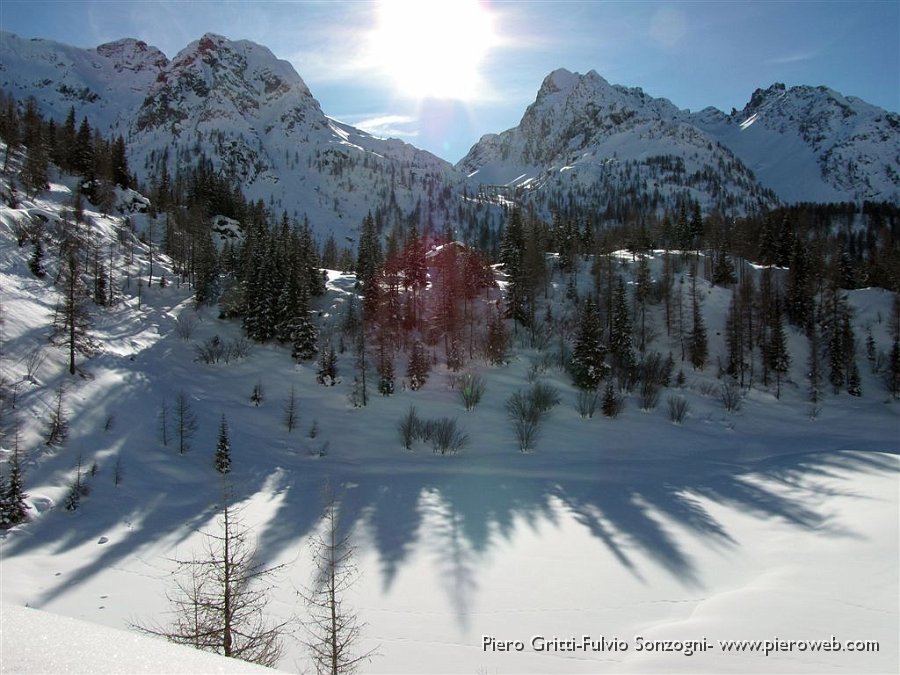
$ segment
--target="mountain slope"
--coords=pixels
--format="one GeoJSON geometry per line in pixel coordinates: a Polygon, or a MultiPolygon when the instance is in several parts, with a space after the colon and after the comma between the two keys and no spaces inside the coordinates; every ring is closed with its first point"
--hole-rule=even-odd
{"type": "MultiPolygon", "coordinates": [[[[456,175],[449,163],[397,140],[383,140],[327,117],[295,69],[260,45],[209,34],[194,42],[169,61],[156,49],[128,39],[86,51],[43,40],[27,41],[5,32],[0,43],[3,66],[1,85],[19,99],[34,95],[43,111],[62,119],[73,104],[79,117],[86,114],[93,125],[127,137],[132,168],[148,182],[165,165],[170,176],[204,155],[215,167],[233,176],[250,199],[261,199],[272,209],[307,218],[318,232],[353,238],[361,220],[369,212],[379,212],[379,220],[386,223],[412,212],[421,204],[423,217],[431,194],[442,193],[445,183],[456,175]]],[[[431,207],[433,221],[439,225],[448,219],[435,202],[431,207]]]]}
{"type": "Polygon", "coordinates": [[[673,207],[677,198],[688,196],[709,209],[748,211],[775,204],[775,196],[760,187],[741,161],[709,135],[695,127],[687,116],[665,99],[652,98],[639,89],[611,85],[594,71],[581,75],[560,69],[548,75],[518,126],[501,134],[484,136],[457,166],[473,181],[529,188],[539,187],[563,191],[578,190],[604,204],[610,193],[651,199],[651,208],[673,207]]]}
{"type": "Polygon", "coordinates": [[[900,116],[853,97],[845,97],[826,87],[798,86],[787,88],[782,84],[776,84],[765,90],[757,90],[743,110],[727,115],[715,109],[707,109],[692,116],[693,122],[735,153],[753,170],[760,182],[773,188],[784,201],[859,201],[866,200],[900,202],[900,116]]]}

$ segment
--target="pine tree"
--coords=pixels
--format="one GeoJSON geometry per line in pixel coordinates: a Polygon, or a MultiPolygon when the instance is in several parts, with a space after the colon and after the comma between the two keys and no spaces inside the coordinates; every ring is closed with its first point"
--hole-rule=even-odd
{"type": "Polygon", "coordinates": [[[316,379],[319,384],[330,386],[335,386],[337,379],[337,357],[334,349],[330,344],[320,351],[320,356],[316,379]]]}
{"type": "Polygon", "coordinates": [[[29,269],[35,277],[42,279],[47,275],[43,267],[44,250],[43,248],[42,239],[39,235],[34,238],[34,245],[32,255],[29,261],[29,269]]]}
{"type": "Polygon", "coordinates": [[[410,389],[417,390],[424,386],[427,381],[430,369],[430,361],[423,345],[420,341],[416,341],[413,346],[409,359],[406,375],[408,380],[410,389]]]}
{"type": "Polygon", "coordinates": [[[807,334],[809,345],[809,355],[807,364],[808,380],[809,384],[808,393],[808,398],[815,408],[821,399],[822,373],[822,369],[820,355],[820,348],[818,328],[813,324],[807,334]]]}
{"type": "Polygon", "coordinates": [[[69,357],[69,373],[74,375],[76,371],[76,353],[90,353],[91,345],[87,333],[90,323],[87,307],[88,294],[81,277],[82,268],[80,250],[80,246],[75,236],[68,238],[64,245],[61,265],[62,305],[57,313],[54,323],[54,341],[67,349],[69,357]]]}
{"type": "Polygon", "coordinates": [[[618,416],[620,409],[620,402],[615,392],[612,382],[611,381],[607,383],[605,390],[601,409],[603,414],[608,417],[614,418],[618,416]]]}
{"type": "Polygon", "coordinates": [[[292,351],[292,357],[298,362],[312,359],[318,353],[318,342],[319,338],[318,331],[307,313],[301,315],[295,320],[293,330],[291,335],[292,351]]]}
{"type": "Polygon", "coordinates": [[[790,363],[790,356],[787,349],[787,343],[785,331],[782,319],[782,314],[780,300],[776,299],[768,343],[766,344],[764,357],[768,367],[776,376],[776,398],[780,398],[780,391],[781,379],[788,371],[790,363]]]}
{"type": "Polygon", "coordinates": [[[375,221],[370,212],[364,219],[361,227],[356,268],[357,279],[364,288],[373,282],[383,261],[383,254],[380,239],[377,232],[375,221]]]}
{"type": "Polygon", "coordinates": [[[726,374],[736,380],[740,380],[741,387],[743,384],[744,360],[743,330],[741,324],[741,315],[738,303],[738,294],[734,293],[732,297],[726,318],[725,337],[727,357],[726,366],[726,374]]]}
{"type": "Polygon", "coordinates": [[[28,496],[24,489],[24,480],[21,465],[19,449],[19,429],[17,424],[14,431],[13,452],[8,464],[9,480],[4,479],[0,486],[0,528],[5,529],[12,527],[24,521],[27,516],[27,511],[31,508],[26,501],[28,496]]]}
{"type": "Polygon", "coordinates": [[[893,341],[889,357],[888,369],[886,375],[887,387],[890,394],[895,398],[900,397],[900,341],[896,337],[893,341]]]}
{"type": "Polygon", "coordinates": [[[707,335],[700,307],[700,301],[696,287],[696,273],[692,277],[692,316],[693,322],[689,346],[690,356],[691,362],[695,369],[703,370],[708,356],[707,335]]]}
{"type": "Polygon", "coordinates": [[[69,432],[68,412],[65,408],[64,403],[65,386],[61,382],[57,390],[53,406],[47,424],[47,432],[46,445],[53,447],[63,446],[67,441],[69,432]]]}
{"type": "Polygon", "coordinates": [[[484,348],[486,357],[492,365],[502,365],[506,361],[509,338],[502,312],[498,311],[491,313],[488,319],[487,334],[484,348]]]}
{"type": "Polygon", "coordinates": [[[231,456],[230,445],[227,422],[223,413],[220,423],[217,443],[214,460],[215,470],[222,474],[226,474],[230,472],[231,468],[231,456]]]}
{"type": "Polygon", "coordinates": [[[49,161],[45,142],[40,134],[29,146],[25,162],[19,176],[27,195],[34,199],[39,192],[49,188],[49,161]]]}
{"type": "Polygon", "coordinates": [[[283,414],[283,420],[286,428],[289,433],[295,429],[299,423],[299,404],[297,399],[295,387],[292,385],[289,396],[284,405],[283,414]]]}
{"type": "Polygon", "coordinates": [[[633,351],[633,333],[624,281],[620,275],[614,294],[610,326],[609,345],[609,353],[613,360],[614,369],[619,372],[626,372],[632,370],[635,364],[635,357],[633,351]]]}
{"type": "Polygon", "coordinates": [[[527,307],[528,281],[525,276],[526,272],[525,257],[526,242],[524,226],[521,212],[518,208],[514,208],[506,223],[500,248],[500,260],[507,278],[507,308],[508,316],[514,319],[517,324],[521,323],[527,325],[529,314],[527,307]]]}
{"type": "Polygon", "coordinates": [[[602,338],[602,327],[596,305],[592,297],[588,296],[582,308],[578,332],[572,354],[571,368],[574,384],[578,387],[585,390],[593,390],[598,387],[602,379],[608,375],[609,367],[606,361],[606,350],[602,338]]]}
{"type": "Polygon", "coordinates": [[[378,389],[383,396],[389,396],[393,395],[395,386],[394,377],[394,367],[393,360],[390,355],[382,351],[379,357],[378,372],[379,376],[378,389]]]}

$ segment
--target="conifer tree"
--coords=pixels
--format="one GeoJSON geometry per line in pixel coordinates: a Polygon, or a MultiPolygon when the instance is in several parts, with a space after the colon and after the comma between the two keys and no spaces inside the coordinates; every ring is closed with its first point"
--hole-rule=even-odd
{"type": "Polygon", "coordinates": [[[424,386],[427,381],[430,369],[430,360],[425,350],[424,346],[420,341],[416,341],[413,346],[409,359],[406,373],[410,389],[417,390],[424,386]]]}
{"type": "Polygon", "coordinates": [[[518,208],[514,208],[507,220],[500,246],[500,261],[503,265],[507,280],[507,314],[517,323],[527,324],[529,314],[527,308],[528,283],[525,277],[525,253],[526,245],[524,225],[521,212],[518,208]]]}
{"type": "Polygon", "coordinates": [[[808,399],[815,407],[821,399],[822,367],[821,365],[819,335],[817,326],[812,323],[807,335],[809,343],[809,355],[807,365],[809,387],[808,392],[808,399]]]}
{"type": "Polygon", "coordinates": [[[283,413],[284,411],[283,420],[288,432],[293,432],[293,431],[299,423],[299,405],[297,400],[295,387],[292,385],[289,396],[285,403],[283,413]]]}
{"type": "Polygon", "coordinates": [[[268,590],[264,584],[280,567],[264,567],[257,558],[257,550],[250,540],[248,531],[241,522],[239,512],[228,505],[230,495],[226,492],[218,521],[218,533],[204,532],[205,546],[200,556],[185,560],[175,560],[178,566],[174,591],[167,595],[172,608],[173,621],[170,626],[140,625],[134,627],[143,632],[165,638],[171,642],[274,668],[282,653],[282,638],[287,629],[287,622],[273,623],[268,619],[268,590]]]}
{"type": "Polygon", "coordinates": [[[602,339],[602,328],[596,305],[592,297],[588,296],[583,305],[580,319],[578,332],[572,354],[571,368],[574,384],[581,389],[590,390],[597,389],[602,379],[609,373],[609,367],[606,361],[606,349],[602,339]]]}
{"type": "Polygon", "coordinates": [[[337,357],[334,349],[330,344],[320,351],[320,356],[316,379],[319,384],[330,386],[335,386],[337,375],[337,357]]]}
{"type": "Polygon", "coordinates": [[[768,367],[776,375],[776,398],[780,398],[781,379],[788,371],[790,363],[790,356],[788,352],[786,336],[782,318],[781,304],[780,300],[776,299],[768,343],[766,344],[764,356],[768,367]]]}
{"type": "Polygon", "coordinates": [[[615,392],[612,381],[609,381],[606,386],[601,409],[604,416],[615,418],[617,417],[620,409],[620,402],[615,392]]]}
{"type": "Polygon", "coordinates": [[[372,651],[360,654],[357,650],[361,632],[361,626],[356,615],[348,605],[344,596],[359,576],[355,563],[355,550],[349,533],[340,533],[338,527],[338,505],[327,487],[325,491],[326,504],[323,516],[324,531],[313,539],[313,559],[315,578],[311,586],[306,588],[299,593],[307,608],[307,618],[303,623],[307,633],[304,643],[309,650],[318,675],[343,675],[355,672],[358,665],[372,656],[372,651]]]}
{"type": "Polygon", "coordinates": [[[695,369],[703,370],[708,354],[707,335],[700,307],[700,299],[697,292],[696,285],[696,274],[692,274],[692,290],[691,294],[692,310],[692,328],[690,336],[689,349],[691,362],[695,369]]]}
{"type": "Polygon", "coordinates": [[[393,395],[395,386],[394,379],[394,368],[393,359],[386,349],[382,348],[379,353],[378,370],[379,379],[378,384],[378,391],[384,396],[389,396],[393,395]]]}
{"type": "Polygon", "coordinates": [[[214,462],[215,469],[220,473],[225,474],[229,473],[231,469],[231,454],[227,423],[224,413],[222,415],[219,427],[218,439],[215,453],[214,462]]]}
{"type": "Polygon", "coordinates": [[[29,260],[29,269],[35,277],[42,279],[47,275],[43,267],[44,251],[42,242],[42,238],[40,235],[36,235],[34,239],[33,250],[32,255],[29,260]]]}
{"type": "Polygon", "coordinates": [[[484,347],[486,356],[490,363],[494,365],[502,365],[506,360],[509,339],[502,311],[491,312],[488,320],[487,333],[484,347]]]}
{"type": "Polygon", "coordinates": [[[179,453],[183,454],[191,449],[191,443],[194,435],[197,429],[197,421],[196,416],[191,408],[187,394],[183,390],[178,393],[172,412],[174,425],[174,433],[177,440],[179,453]]]}
{"type": "Polygon", "coordinates": [[[635,366],[635,357],[633,351],[633,333],[624,281],[620,275],[614,293],[610,326],[609,345],[609,351],[615,369],[620,372],[630,371],[635,366]]]}
{"type": "Polygon", "coordinates": [[[65,240],[61,263],[61,280],[63,299],[54,321],[54,341],[67,349],[69,358],[69,373],[74,375],[76,370],[76,352],[89,353],[91,348],[87,333],[90,323],[86,303],[89,295],[81,277],[82,269],[80,246],[76,237],[72,236],[65,240]]]}
{"type": "Polygon", "coordinates": [[[375,220],[370,212],[364,219],[361,227],[356,267],[356,276],[363,288],[372,283],[383,261],[383,255],[380,240],[376,228],[375,220]]]}
{"type": "Polygon", "coordinates": [[[19,429],[17,424],[14,431],[13,452],[8,463],[8,477],[0,476],[3,480],[0,484],[0,528],[5,529],[12,527],[24,521],[27,516],[27,511],[31,508],[26,501],[28,496],[24,489],[24,480],[21,465],[19,449],[19,429]]]}
{"type": "Polygon", "coordinates": [[[48,188],[49,184],[49,160],[45,142],[39,129],[37,135],[27,147],[27,154],[25,163],[19,175],[27,195],[33,199],[40,192],[48,188]]]}

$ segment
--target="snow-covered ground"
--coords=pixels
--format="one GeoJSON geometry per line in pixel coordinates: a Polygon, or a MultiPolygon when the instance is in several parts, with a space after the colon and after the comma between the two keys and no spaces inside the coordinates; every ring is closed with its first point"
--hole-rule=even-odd
{"type": "MultiPolygon", "coordinates": [[[[657,409],[643,413],[632,394],[618,419],[579,417],[569,376],[543,361],[543,354],[520,345],[506,367],[469,363],[488,383],[482,404],[467,413],[443,366],[435,368],[424,388],[384,398],[373,391],[365,409],[349,405],[354,362],[349,352],[339,357],[340,383],[330,388],[315,383],[315,364],[294,364],[285,348],[256,344],[248,358],[231,364],[203,365],[194,360],[193,344],[216,334],[228,340],[241,334],[237,323],[218,320],[215,308],[201,309],[190,341],[177,336],[175,318],[195,315],[187,287],[143,288],[139,310],[133,284],[116,308],[96,313],[94,335],[103,346],[74,379],[64,375],[64,353],[47,344],[47,328],[55,300],[51,280],[36,280],[26,268],[30,247],[18,248],[11,231],[23,208],[56,209],[68,192],[63,183],[39,203],[0,211],[0,288],[3,312],[3,375],[18,386],[15,411],[20,423],[32,520],[0,535],[3,638],[0,670],[63,672],[70,623],[29,615],[21,605],[115,629],[165,619],[175,562],[202,547],[204,531],[213,531],[222,487],[212,465],[219,419],[224,412],[231,430],[233,495],[266,563],[287,565],[277,578],[270,608],[279,619],[305,614],[296,590],[308,584],[313,573],[306,540],[317,530],[325,480],[337,489],[342,527],[353,528],[361,577],[345,597],[365,624],[359,650],[377,652],[360,670],[379,673],[534,672],[898,672],[898,407],[860,356],[864,397],[828,394],[817,418],[811,421],[805,393],[805,338],[791,333],[792,369],[779,401],[770,390],[752,389],[737,414],[726,413],[716,395],[715,365],[698,374],[684,366],[687,382],[680,391],[665,391],[657,409]],[[529,370],[560,390],[562,402],[546,419],[534,453],[520,454],[503,406],[511,393],[527,386],[529,370]],[[458,455],[437,456],[424,446],[405,451],[395,425],[412,404],[422,418],[450,416],[470,435],[469,445],[458,455]],[[200,422],[189,453],[160,443],[158,411],[184,390],[200,422]],[[71,439],[56,450],[42,443],[47,413],[60,380],[66,380],[71,439]],[[61,507],[80,458],[84,468],[97,466],[89,495],[73,513],[61,507]],[[684,395],[691,407],[684,425],[672,425],[665,406],[669,394],[684,395]],[[283,406],[293,386],[299,399],[300,425],[291,433],[283,425],[283,406]],[[772,640],[771,652],[725,650],[725,640],[772,640]],[[31,383],[24,378],[27,356],[38,346],[46,357],[31,383]],[[266,392],[262,406],[252,406],[248,396],[259,381],[266,392]],[[877,641],[878,651],[849,651],[858,641],[877,641]],[[589,649],[567,650],[569,639],[582,646],[586,635],[589,649]]],[[[871,288],[850,293],[858,337],[869,327],[883,352],[892,294],[871,288]]],[[[100,646],[70,670],[139,670],[127,660],[117,669],[110,655],[128,651],[131,638],[103,632],[100,646]]],[[[731,291],[702,284],[712,358],[724,350],[720,333],[731,291]]],[[[346,298],[352,280],[333,273],[321,306],[324,320],[346,298]]],[[[280,669],[309,672],[312,668],[300,640],[288,639],[280,669]]],[[[174,655],[174,670],[214,672],[217,667],[174,655]]],[[[97,222],[114,231],[115,220],[92,213],[97,222]]]]}

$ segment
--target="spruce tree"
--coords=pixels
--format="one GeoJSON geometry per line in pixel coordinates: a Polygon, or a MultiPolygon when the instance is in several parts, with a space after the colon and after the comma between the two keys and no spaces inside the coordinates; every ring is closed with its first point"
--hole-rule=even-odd
{"type": "Polygon", "coordinates": [[[780,398],[780,391],[781,379],[788,371],[790,363],[790,356],[788,352],[786,336],[782,318],[781,306],[780,301],[776,300],[768,342],[765,347],[764,357],[770,370],[776,374],[776,398],[780,398]]]}
{"type": "Polygon", "coordinates": [[[604,393],[604,396],[602,404],[602,412],[605,416],[614,418],[617,417],[620,410],[620,402],[615,392],[612,382],[611,381],[607,383],[604,393]]]}
{"type": "Polygon", "coordinates": [[[32,255],[29,261],[29,269],[35,277],[43,279],[46,275],[43,265],[44,251],[41,237],[37,235],[34,239],[34,243],[32,255]]]}
{"type": "Polygon", "coordinates": [[[296,316],[293,322],[293,328],[291,333],[292,357],[297,361],[302,361],[312,359],[318,351],[318,342],[319,338],[318,331],[310,318],[308,308],[296,316]]]}
{"type": "Polygon", "coordinates": [[[690,336],[689,349],[691,362],[695,369],[703,370],[708,356],[707,335],[700,307],[700,301],[696,287],[696,273],[692,277],[692,315],[693,323],[690,336]]]}
{"type": "Polygon", "coordinates": [[[9,477],[0,483],[0,528],[6,529],[14,526],[24,521],[30,508],[26,501],[28,496],[24,490],[24,481],[21,466],[19,450],[19,433],[18,426],[15,427],[14,436],[13,452],[8,464],[9,477]]]}
{"type": "Polygon", "coordinates": [[[217,443],[214,460],[215,469],[220,473],[225,474],[230,472],[231,466],[231,456],[230,445],[227,422],[224,414],[222,414],[220,423],[217,443]]]}
{"type": "Polygon", "coordinates": [[[571,369],[574,384],[581,389],[588,390],[593,390],[597,388],[602,380],[609,372],[609,367],[606,361],[606,350],[602,338],[602,327],[596,304],[590,295],[583,304],[578,332],[572,354],[571,369]]]}
{"type": "Polygon", "coordinates": [[[332,386],[336,383],[337,371],[336,365],[337,361],[337,357],[334,349],[330,344],[320,351],[320,356],[316,379],[318,383],[323,385],[332,386]]]}
{"type": "Polygon", "coordinates": [[[411,352],[406,373],[410,389],[417,390],[424,386],[427,381],[430,369],[430,360],[425,350],[424,346],[420,341],[416,341],[411,352]]]}
{"type": "Polygon", "coordinates": [[[620,275],[614,294],[610,326],[609,345],[609,352],[613,360],[614,366],[618,372],[629,371],[635,366],[635,359],[633,351],[633,339],[632,326],[624,282],[620,275]]]}

